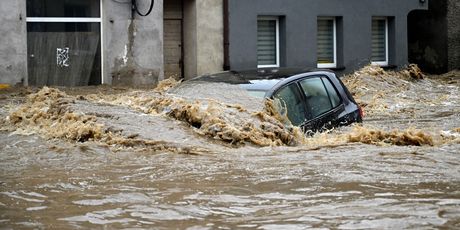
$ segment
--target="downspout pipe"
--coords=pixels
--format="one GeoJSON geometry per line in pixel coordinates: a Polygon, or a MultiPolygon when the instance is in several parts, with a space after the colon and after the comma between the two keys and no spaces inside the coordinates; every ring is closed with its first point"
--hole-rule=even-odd
{"type": "Polygon", "coordinates": [[[223,69],[226,70],[230,70],[229,50],[229,5],[228,7],[229,0],[223,0],[223,24],[224,39],[223,43],[224,47],[224,64],[223,69]]]}

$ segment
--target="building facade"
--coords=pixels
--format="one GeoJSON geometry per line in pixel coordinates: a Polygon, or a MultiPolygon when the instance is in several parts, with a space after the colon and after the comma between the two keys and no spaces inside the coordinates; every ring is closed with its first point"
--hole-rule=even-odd
{"type": "Polygon", "coordinates": [[[107,84],[120,85],[152,85],[165,77],[189,78],[203,73],[220,71],[223,65],[223,12],[221,0],[155,0],[151,12],[145,16],[140,16],[148,12],[152,0],[136,0],[137,11],[133,9],[131,0],[2,0],[0,4],[0,37],[0,83],[12,85],[20,84],[27,85],[56,85],[73,86],[107,84]]]}
{"type": "MultiPolygon", "coordinates": [[[[235,70],[276,67],[326,68],[346,73],[371,63],[390,68],[400,68],[407,64],[410,57],[425,55],[414,53],[412,42],[422,40],[423,33],[418,33],[423,25],[422,20],[410,16],[428,12],[428,0],[256,0],[155,0],[150,14],[141,16],[149,11],[151,0],[135,0],[135,11],[130,0],[3,0],[0,3],[0,37],[0,84],[47,85],[60,85],[71,86],[104,84],[123,85],[152,85],[167,77],[183,78],[188,79],[198,75],[226,70],[235,70]]],[[[449,6],[445,10],[446,33],[439,38],[446,38],[445,49],[432,48],[439,53],[445,53],[449,56],[444,61],[448,70],[459,67],[459,1],[447,0],[449,6]]],[[[437,10],[432,5],[443,1],[431,0],[430,10],[437,10]]],[[[432,28],[441,28],[435,24],[430,24],[432,28]]]]}
{"type": "Polygon", "coordinates": [[[228,58],[227,63],[231,69],[248,69],[258,67],[276,67],[281,66],[296,67],[327,68],[348,71],[352,71],[366,64],[373,63],[389,67],[400,67],[408,63],[407,24],[407,16],[410,11],[421,9],[427,9],[428,3],[423,0],[346,0],[329,0],[325,1],[307,0],[228,0],[228,58]]]}
{"type": "Polygon", "coordinates": [[[431,0],[429,3],[429,11],[414,11],[410,13],[408,17],[409,29],[408,33],[409,39],[409,61],[415,63],[419,64],[423,71],[431,73],[442,73],[460,68],[460,1],[456,0],[431,0]]]}

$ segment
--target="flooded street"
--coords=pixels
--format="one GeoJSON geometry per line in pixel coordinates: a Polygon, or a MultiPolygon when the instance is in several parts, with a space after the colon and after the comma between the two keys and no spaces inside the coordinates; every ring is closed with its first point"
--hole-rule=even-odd
{"type": "Polygon", "coordinates": [[[235,102],[238,89],[229,90],[229,95],[220,96],[227,90],[215,85],[201,95],[198,89],[177,87],[170,92],[166,83],[155,90],[147,89],[142,90],[102,87],[75,89],[6,89],[0,96],[0,229],[91,229],[95,228],[160,229],[367,229],[460,229],[460,73],[456,73],[415,79],[412,72],[385,72],[379,68],[368,67],[342,79],[366,113],[363,124],[345,127],[308,137],[299,134],[299,130],[285,125],[259,101],[247,97],[235,102]]]}

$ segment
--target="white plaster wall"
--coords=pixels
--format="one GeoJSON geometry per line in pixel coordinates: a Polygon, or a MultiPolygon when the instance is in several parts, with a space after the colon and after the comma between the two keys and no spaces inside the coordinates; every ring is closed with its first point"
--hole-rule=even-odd
{"type": "Polygon", "coordinates": [[[0,5],[0,80],[0,84],[7,84],[11,85],[22,84],[27,85],[27,49],[26,16],[26,0],[1,0],[0,5]]]}
{"type": "Polygon", "coordinates": [[[197,0],[197,52],[197,75],[199,75],[218,72],[223,70],[223,42],[224,38],[223,37],[224,32],[223,29],[223,0],[197,0]]]}
{"type": "MultiPolygon", "coordinates": [[[[116,83],[130,85],[147,85],[154,84],[159,80],[163,80],[163,0],[155,0],[155,4],[152,13],[146,17],[142,17],[136,14],[133,21],[131,18],[131,4],[126,4],[118,3],[111,0],[103,0],[103,19],[104,41],[103,47],[104,59],[104,83],[109,84],[116,83]]],[[[147,12],[149,6],[150,0],[138,0],[140,11],[147,12]]]]}
{"type": "Polygon", "coordinates": [[[184,58],[185,78],[188,79],[204,74],[218,72],[223,70],[223,0],[185,0],[184,9],[184,58]]]}

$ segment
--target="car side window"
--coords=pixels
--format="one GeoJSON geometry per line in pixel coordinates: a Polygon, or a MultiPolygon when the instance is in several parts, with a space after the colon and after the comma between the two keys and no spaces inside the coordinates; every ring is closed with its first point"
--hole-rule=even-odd
{"type": "Polygon", "coordinates": [[[293,125],[298,126],[302,124],[305,120],[305,106],[300,96],[297,85],[293,83],[276,92],[274,96],[275,100],[279,100],[281,105],[286,108],[287,116],[293,125]]]}
{"type": "Polygon", "coordinates": [[[322,77],[322,79],[329,95],[332,105],[333,108],[337,107],[340,103],[340,98],[337,91],[328,78],[322,77]]]}
{"type": "MultiPolygon", "coordinates": [[[[310,112],[313,118],[314,118],[334,108],[334,104],[337,102],[336,99],[332,100],[329,96],[328,90],[326,90],[326,87],[321,77],[311,77],[313,78],[308,78],[301,81],[300,84],[303,91],[305,94],[308,107],[309,105],[310,112]]],[[[333,88],[332,85],[329,86],[333,88]]],[[[337,93],[334,94],[337,96],[337,93]]]]}

